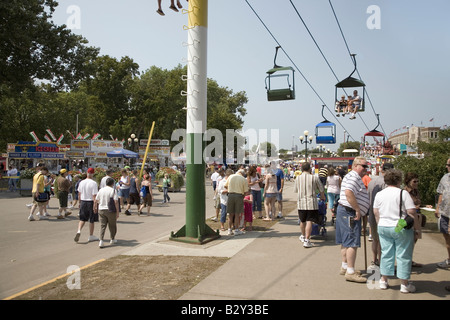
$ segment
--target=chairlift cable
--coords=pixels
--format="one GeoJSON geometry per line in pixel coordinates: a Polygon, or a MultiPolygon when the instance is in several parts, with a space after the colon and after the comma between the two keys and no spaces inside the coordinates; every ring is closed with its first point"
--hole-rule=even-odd
{"type": "MultiPolygon", "coordinates": [[[[339,81],[339,79],[328,61],[319,45],[309,29],[307,25],[299,12],[297,8],[292,1],[293,0],[289,0],[297,15],[303,24],[312,39],[320,53],[330,69],[337,81],[339,81]]],[[[366,126],[367,130],[370,130],[366,123],[365,124],[364,118],[363,120],[360,113],[360,115],[361,119],[365,126],[366,126]]],[[[356,71],[356,63],[354,60],[355,69],[356,71]]],[[[348,95],[345,91],[345,89],[343,89],[344,93],[348,95]]]]}
{"type": "MultiPolygon", "coordinates": [[[[348,52],[351,58],[352,58],[352,54],[350,50],[346,39],[342,29],[338,18],[333,6],[331,2],[331,0],[329,0],[329,3],[336,21],[342,37],[348,52]]],[[[368,97],[369,102],[373,111],[376,117],[377,114],[375,110],[371,100],[366,89],[363,90],[365,90],[368,97]]],[[[361,80],[361,76],[358,69],[356,69],[357,73],[361,80]]],[[[383,127],[380,122],[380,125],[382,129],[384,134],[386,135],[386,134],[383,127]]],[[[353,58],[352,61],[353,63],[353,58]]]]}
{"type": "Polygon", "coordinates": [[[333,112],[332,112],[324,101],[304,75],[295,63],[287,53],[286,51],[267,26],[258,14],[250,4],[248,0],[244,0],[250,8],[274,40],[281,49],[288,59],[296,69],[305,81],[313,91],[319,99],[326,107],[343,129],[347,132],[348,136],[349,137],[354,141],[356,141],[351,135],[349,132],[336,117],[333,112]]]}

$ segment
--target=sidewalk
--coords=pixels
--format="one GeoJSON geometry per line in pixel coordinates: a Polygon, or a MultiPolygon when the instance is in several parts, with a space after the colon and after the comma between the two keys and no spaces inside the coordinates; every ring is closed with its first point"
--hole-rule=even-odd
{"type": "MultiPolygon", "coordinates": [[[[443,288],[450,283],[450,271],[437,268],[436,263],[442,261],[446,255],[443,239],[425,233],[422,239],[418,241],[414,253],[414,260],[425,265],[421,268],[414,268],[411,278],[418,291],[414,294],[400,294],[400,281],[395,278],[389,279],[390,288],[386,290],[375,289],[376,285],[347,282],[339,273],[341,260],[339,247],[334,243],[334,227],[327,221],[327,239],[317,236],[312,239],[315,247],[307,249],[302,247],[299,237],[298,217],[295,210],[287,215],[285,220],[278,222],[267,232],[248,232],[244,235],[236,236],[227,236],[223,232],[221,238],[204,245],[193,245],[170,241],[167,237],[140,246],[126,253],[132,255],[170,255],[213,256],[230,257],[227,262],[180,298],[182,300],[248,299],[253,300],[349,299],[424,300],[450,300],[450,293],[443,288]]],[[[357,254],[356,268],[364,272],[364,248],[363,243],[357,254]]],[[[371,242],[367,242],[367,262],[370,266],[371,256],[371,242]]],[[[285,193],[285,200],[292,200],[291,190],[285,193]]]]}

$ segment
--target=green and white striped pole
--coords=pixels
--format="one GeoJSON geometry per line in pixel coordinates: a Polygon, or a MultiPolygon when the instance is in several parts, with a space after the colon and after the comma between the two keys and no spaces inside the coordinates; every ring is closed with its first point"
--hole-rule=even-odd
{"type": "Polygon", "coordinates": [[[206,209],[205,192],[205,164],[203,155],[204,145],[203,136],[206,132],[207,114],[207,32],[208,10],[208,0],[189,0],[188,24],[186,28],[188,32],[188,41],[187,90],[186,94],[187,98],[186,148],[186,224],[176,233],[172,233],[170,239],[185,242],[202,244],[220,237],[218,231],[213,231],[205,222],[206,209]]]}

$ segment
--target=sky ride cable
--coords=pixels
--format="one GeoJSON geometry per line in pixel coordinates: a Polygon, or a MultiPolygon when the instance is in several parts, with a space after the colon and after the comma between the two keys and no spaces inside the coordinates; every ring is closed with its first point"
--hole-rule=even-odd
{"type": "Polygon", "coordinates": [[[270,30],[258,14],[250,4],[248,0],[244,0],[250,8],[274,40],[281,49],[288,59],[296,69],[306,82],[316,95],[322,103],[329,111],[344,130],[353,141],[356,141],[349,132],[335,116],[331,111],[327,105],[311,84],[300,70],[293,60],[291,58],[287,53],[283,47],[270,30]]]}
{"type": "MultiPolygon", "coordinates": [[[[350,50],[346,39],[342,29],[338,18],[333,6],[331,2],[331,0],[329,0],[329,3],[336,21],[342,37],[348,52],[350,56],[352,55],[350,50]]],[[[376,117],[377,117],[377,114],[375,110],[371,100],[366,89],[365,88],[362,90],[365,90],[370,104],[373,111],[376,117]]],[[[386,137],[386,133],[380,121],[379,125],[380,125],[382,130],[386,137]]],[[[358,69],[356,68],[357,73],[361,80],[361,78],[362,78],[360,74],[358,69]]],[[[352,62],[353,64],[353,59],[352,62]]]]}

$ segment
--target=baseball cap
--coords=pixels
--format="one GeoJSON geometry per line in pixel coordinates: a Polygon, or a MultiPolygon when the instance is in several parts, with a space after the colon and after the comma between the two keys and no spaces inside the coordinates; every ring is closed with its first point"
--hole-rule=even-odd
{"type": "Polygon", "coordinates": [[[67,170],[65,169],[61,169],[60,172],[60,174],[63,174],[67,172],[67,170]]]}
{"type": "Polygon", "coordinates": [[[94,172],[94,168],[89,168],[87,171],[87,173],[92,174],[94,174],[95,170],[94,172]]]}

